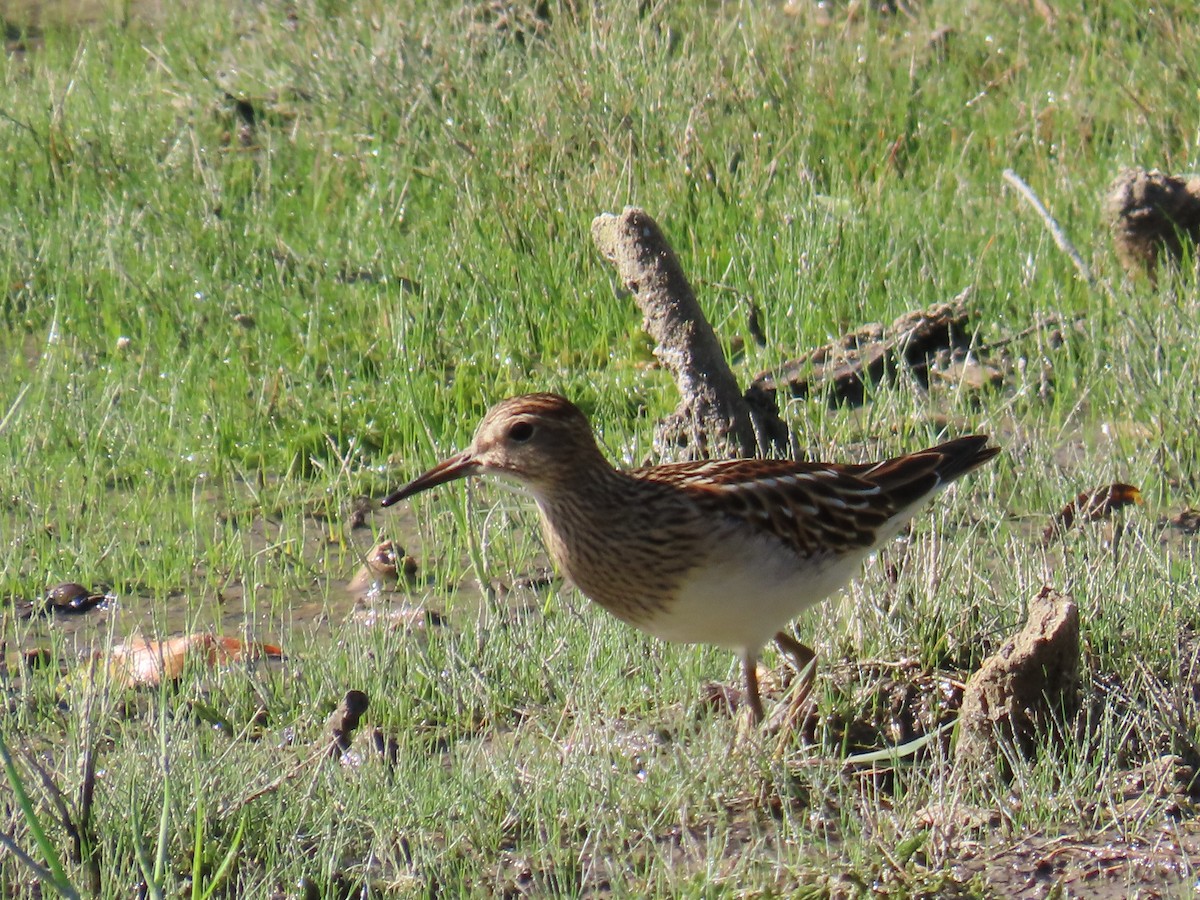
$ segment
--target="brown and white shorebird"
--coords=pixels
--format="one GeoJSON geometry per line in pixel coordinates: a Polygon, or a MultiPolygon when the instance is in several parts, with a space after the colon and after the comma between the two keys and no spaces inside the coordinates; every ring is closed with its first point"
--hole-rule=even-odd
{"type": "Polygon", "coordinates": [[[604,458],[585,415],[566,398],[548,392],[505,399],[488,410],[469,447],[383,499],[385,507],[452,480],[479,474],[499,475],[522,484],[533,497],[539,510],[550,556],[582,593],[625,622],[665,641],[714,644],[737,651],[741,657],[749,706],[757,723],[764,714],[757,681],[757,657],[772,639],[804,671],[815,654],[783,630],[802,611],[841,589],[858,571],[865,557],[898,532],[929,497],[999,453],[983,435],[963,437],[923,451],[872,464],[840,464],[752,459],[686,462],[619,471],[604,458]]]}

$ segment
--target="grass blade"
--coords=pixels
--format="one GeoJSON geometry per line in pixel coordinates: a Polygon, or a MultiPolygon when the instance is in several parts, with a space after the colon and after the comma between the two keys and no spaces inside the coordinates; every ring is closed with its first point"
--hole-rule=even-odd
{"type": "MultiPolygon", "coordinates": [[[[48,884],[64,897],[75,898],[80,897],[67,877],[54,846],[47,837],[21,779],[9,750],[1,735],[0,738],[0,760],[3,764],[10,785],[27,824],[46,862],[49,872],[48,884]]],[[[9,840],[4,841],[10,848],[15,849],[15,845],[9,840]]],[[[17,854],[27,858],[27,854],[17,854]]]]}
{"type": "Polygon", "coordinates": [[[212,877],[211,881],[201,896],[199,900],[208,900],[227,876],[235,861],[245,834],[247,819],[247,814],[244,810],[234,836],[232,844],[212,877]]]}

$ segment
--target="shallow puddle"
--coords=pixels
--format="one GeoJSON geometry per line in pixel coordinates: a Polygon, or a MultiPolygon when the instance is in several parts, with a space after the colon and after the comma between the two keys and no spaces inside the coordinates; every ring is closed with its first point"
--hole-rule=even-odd
{"type": "MultiPolygon", "coordinates": [[[[348,619],[386,619],[398,610],[420,605],[433,594],[453,601],[456,608],[475,609],[484,595],[472,578],[453,585],[433,585],[418,561],[404,556],[403,541],[415,548],[421,546],[414,517],[408,509],[384,513],[368,510],[360,527],[346,528],[312,516],[287,531],[278,522],[256,516],[237,532],[243,542],[246,573],[266,570],[277,584],[251,584],[252,576],[235,575],[223,582],[197,565],[189,582],[164,595],[107,590],[104,585],[81,585],[87,601],[71,604],[71,593],[60,588],[51,603],[46,596],[57,587],[49,584],[41,595],[9,597],[3,610],[3,662],[12,671],[20,655],[41,650],[65,664],[140,634],[153,639],[189,633],[209,633],[288,645],[290,635],[299,634],[318,641],[335,633],[348,619]],[[378,536],[393,535],[401,571],[396,574],[378,573],[368,564],[378,536]],[[255,560],[273,555],[281,556],[257,566],[255,560]]],[[[75,573],[60,572],[65,579],[83,579],[75,573]]]]}

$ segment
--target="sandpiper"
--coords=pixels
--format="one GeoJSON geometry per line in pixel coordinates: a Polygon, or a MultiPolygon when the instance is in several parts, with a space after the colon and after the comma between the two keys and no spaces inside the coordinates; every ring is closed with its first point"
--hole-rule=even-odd
{"type": "Polygon", "coordinates": [[[566,398],[549,392],[510,397],[489,409],[468,447],[384,498],[385,507],[446,482],[478,474],[500,475],[524,485],[538,506],[550,556],[582,593],[628,624],[666,641],[713,644],[737,651],[742,660],[747,702],[756,723],[765,718],[757,680],[757,656],[772,639],[804,671],[815,654],[784,630],[799,613],[839,590],[856,574],[865,558],[899,531],[923,503],[948,484],[990,460],[1000,451],[980,435],[959,438],[932,448],[872,464],[841,464],[754,459],[683,462],[620,471],[602,455],[585,415],[566,398]]]}

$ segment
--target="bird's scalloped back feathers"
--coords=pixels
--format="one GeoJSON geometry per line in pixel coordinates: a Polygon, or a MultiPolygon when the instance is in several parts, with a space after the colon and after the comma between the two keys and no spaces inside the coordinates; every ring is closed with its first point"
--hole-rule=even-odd
{"type": "Polygon", "coordinates": [[[712,498],[715,512],[738,516],[777,533],[803,555],[819,555],[837,548],[872,547],[878,542],[882,531],[902,512],[998,454],[998,448],[988,447],[985,436],[966,436],[926,450],[872,464],[831,464],[800,461],[750,459],[685,462],[638,469],[630,473],[643,480],[684,488],[699,499],[712,498]]]}
{"type": "Polygon", "coordinates": [[[873,547],[879,530],[899,508],[875,485],[845,466],[786,460],[728,460],[670,464],[634,471],[638,478],[685,488],[699,500],[711,499],[713,513],[739,516],[782,537],[803,556],[820,556],[840,548],[873,547]]]}

